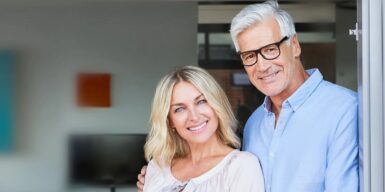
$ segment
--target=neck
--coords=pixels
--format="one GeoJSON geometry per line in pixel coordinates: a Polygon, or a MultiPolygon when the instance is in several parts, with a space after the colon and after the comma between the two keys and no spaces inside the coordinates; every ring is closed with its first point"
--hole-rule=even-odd
{"type": "Polygon", "coordinates": [[[193,164],[197,164],[206,158],[224,154],[228,153],[228,152],[233,149],[219,141],[219,139],[216,135],[215,138],[216,139],[212,139],[208,142],[204,143],[189,143],[190,154],[189,154],[188,158],[190,158],[193,164]]]}

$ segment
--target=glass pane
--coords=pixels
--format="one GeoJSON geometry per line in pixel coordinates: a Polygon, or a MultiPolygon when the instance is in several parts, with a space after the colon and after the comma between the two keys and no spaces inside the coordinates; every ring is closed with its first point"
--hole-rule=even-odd
{"type": "Polygon", "coordinates": [[[234,48],[231,37],[229,33],[211,33],[213,34],[209,34],[210,52],[210,59],[215,60],[237,60],[238,58],[236,54],[235,48],[234,48]]]}
{"type": "Polygon", "coordinates": [[[205,55],[205,42],[204,33],[198,33],[197,37],[198,51],[198,59],[200,60],[204,60],[206,56],[205,55]]]}
{"type": "Polygon", "coordinates": [[[335,34],[332,32],[297,32],[298,39],[301,44],[306,43],[335,43],[336,39],[335,38],[335,34]]]}

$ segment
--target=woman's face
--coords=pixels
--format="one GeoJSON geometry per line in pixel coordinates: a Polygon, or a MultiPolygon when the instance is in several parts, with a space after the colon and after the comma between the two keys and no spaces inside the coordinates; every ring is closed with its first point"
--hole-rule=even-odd
{"type": "Polygon", "coordinates": [[[187,82],[181,81],[175,85],[172,94],[169,116],[171,127],[176,129],[177,133],[185,140],[190,144],[202,144],[210,141],[217,138],[215,133],[219,125],[218,118],[215,112],[207,102],[207,101],[203,94],[197,90],[195,86],[187,82]]]}

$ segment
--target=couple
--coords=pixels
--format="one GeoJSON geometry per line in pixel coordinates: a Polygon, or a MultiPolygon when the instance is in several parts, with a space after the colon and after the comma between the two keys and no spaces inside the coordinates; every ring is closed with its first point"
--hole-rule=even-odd
{"type": "Polygon", "coordinates": [[[260,4],[251,5],[245,8],[232,20],[230,32],[245,69],[252,84],[266,95],[265,101],[249,118],[244,130],[243,152],[236,150],[239,146],[238,138],[234,135],[235,121],[227,100],[222,90],[207,72],[197,67],[185,67],[173,72],[162,79],[157,88],[151,114],[152,127],[145,148],[146,158],[150,160],[144,180],[143,174],[139,175],[138,187],[140,191],[144,181],[144,191],[247,191],[288,192],[314,192],[319,191],[358,192],[358,176],[357,99],[355,93],[324,80],[320,72],[316,69],[305,71],[300,60],[301,49],[295,31],[293,21],[288,13],[280,9],[274,0],[260,4]]]}

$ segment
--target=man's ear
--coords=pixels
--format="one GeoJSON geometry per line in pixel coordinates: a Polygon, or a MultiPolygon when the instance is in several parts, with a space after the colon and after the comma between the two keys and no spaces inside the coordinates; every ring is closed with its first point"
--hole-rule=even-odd
{"type": "Polygon", "coordinates": [[[300,57],[301,53],[301,49],[300,44],[299,42],[296,34],[294,34],[291,38],[291,44],[293,52],[293,55],[296,57],[300,57]]]}

